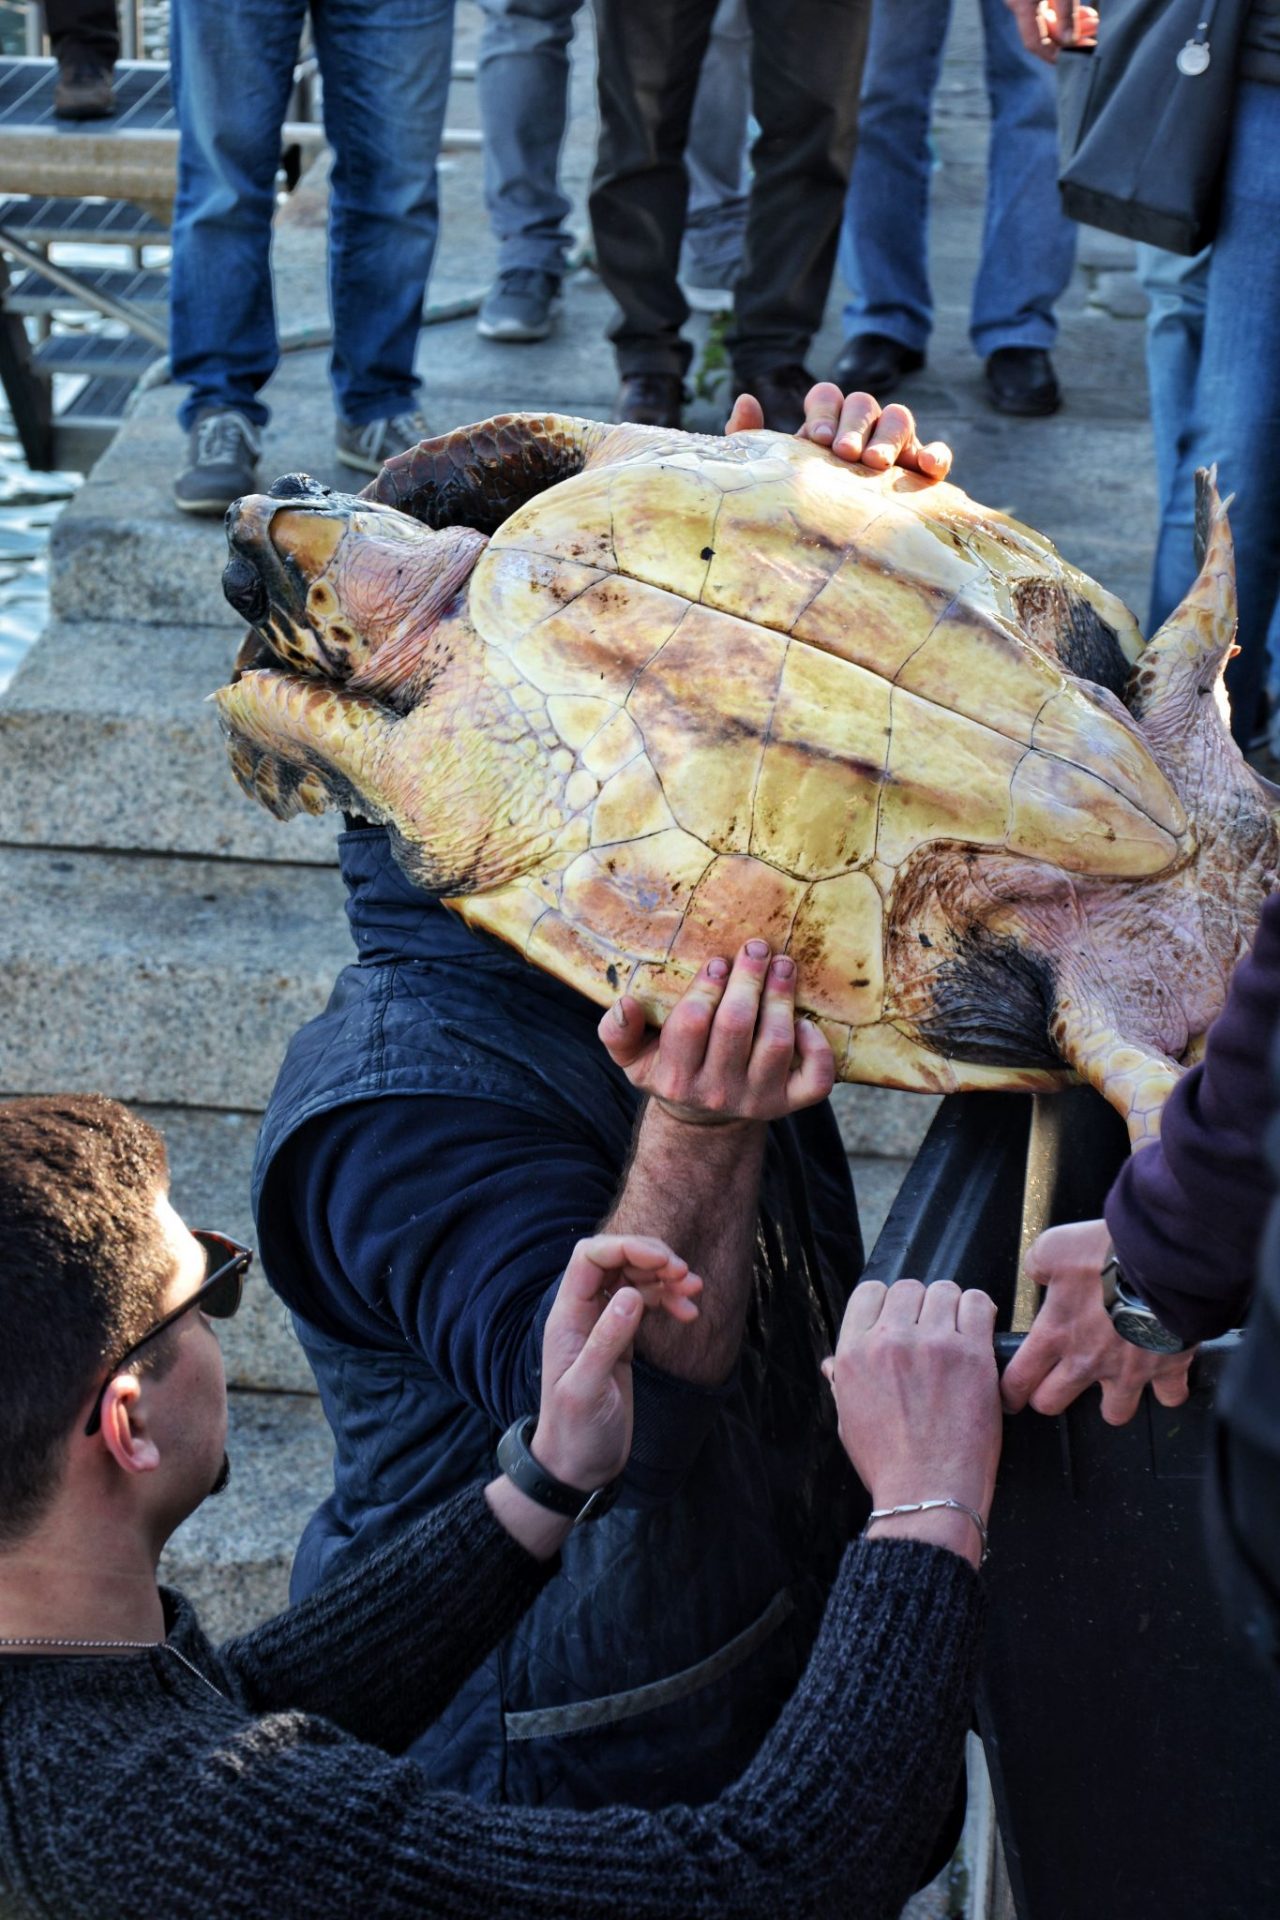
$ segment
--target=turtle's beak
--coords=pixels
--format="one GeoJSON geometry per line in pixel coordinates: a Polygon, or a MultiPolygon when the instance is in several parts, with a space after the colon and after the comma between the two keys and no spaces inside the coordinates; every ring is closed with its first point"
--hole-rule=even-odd
{"type": "MultiPolygon", "coordinates": [[[[222,577],[224,594],[233,608],[251,623],[282,663],[306,673],[343,676],[351,670],[351,635],[345,630],[332,637],[311,592],[332,562],[348,530],[357,503],[292,475],[288,483],[279,482],[269,495],[250,495],[233,504],[225,518],[230,556],[222,577]]],[[[320,593],[326,607],[333,596],[320,593]]]]}

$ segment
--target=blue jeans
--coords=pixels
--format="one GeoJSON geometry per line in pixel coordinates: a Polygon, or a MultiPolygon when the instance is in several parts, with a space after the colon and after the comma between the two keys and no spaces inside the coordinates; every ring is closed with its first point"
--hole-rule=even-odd
{"type": "MultiPolygon", "coordinates": [[[[571,207],[557,180],[566,124],[570,40],[581,0],[478,0],[486,18],[477,61],[478,96],[485,136],[484,165],[486,207],[499,248],[498,272],[521,268],[563,275],[569,243],[565,225],[571,207]]],[[[749,187],[746,152],[750,89],[750,33],[743,0],[721,0],[700,76],[686,156],[690,180],[689,223],[708,232],[709,250],[714,255],[720,231],[725,230],[736,274],[749,187]]]]}
{"type": "Polygon", "coordinates": [[[1272,455],[1280,424],[1280,86],[1243,81],[1236,95],[1218,231],[1210,251],[1199,371],[1178,441],[1175,473],[1164,497],[1155,573],[1154,620],[1166,617],[1194,579],[1194,474],[1197,467],[1217,464],[1219,490],[1236,495],[1231,515],[1237,561],[1240,652],[1226,674],[1237,738],[1246,742],[1253,731],[1270,659],[1280,662],[1280,465],[1272,455]]]}
{"type": "MultiPolygon", "coordinates": [[[[1162,510],[1173,492],[1177,473],[1179,440],[1186,426],[1199,371],[1203,339],[1210,249],[1206,248],[1191,258],[1141,243],[1136,248],[1137,275],[1150,304],[1146,328],[1146,357],[1158,496],[1162,510]]],[[[1180,561],[1166,581],[1154,576],[1147,632],[1152,634],[1186,593],[1192,577],[1180,561]]]]}
{"type": "MultiPolygon", "coordinates": [[[[334,331],[331,372],[338,412],[359,425],[411,407],[419,385],[412,369],[425,289],[438,229],[436,161],[450,77],[453,0],[310,0],[313,31],[324,87],[325,129],[334,153],[330,206],[329,289],[334,331]]],[[[280,140],[308,0],[173,0],[170,29],[173,88],[180,129],[179,176],[173,226],[171,353],[174,380],[191,389],[178,415],[185,428],[205,409],[233,407],[261,426],[269,413],[257,396],[278,364],[278,349],[269,256],[280,140]]]]}
{"type": "MultiPolygon", "coordinates": [[[[882,334],[920,352],[926,347],[934,316],[927,266],[927,233],[932,156],[929,137],[932,98],[938,81],[952,0],[877,0],[863,82],[857,153],[843,220],[839,266],[852,296],[844,310],[845,335],[882,334]]],[[[992,116],[982,254],[972,294],[970,341],[980,357],[1007,346],[1048,348],[1057,336],[1053,307],[1072,275],[1076,231],[1059,206],[1056,94],[1052,70],[1023,49],[1005,0],[982,0],[986,81],[992,116]]]]}

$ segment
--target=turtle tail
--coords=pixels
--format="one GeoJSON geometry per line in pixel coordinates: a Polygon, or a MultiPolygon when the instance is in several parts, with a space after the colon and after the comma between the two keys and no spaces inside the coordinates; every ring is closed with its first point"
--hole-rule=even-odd
{"type": "Polygon", "coordinates": [[[1237,609],[1234,551],[1227,513],[1231,498],[1222,501],[1216,488],[1216,468],[1197,471],[1196,540],[1201,571],[1187,596],[1151,638],[1135,666],[1126,691],[1126,705],[1147,732],[1181,731],[1205,695],[1212,695],[1226,725],[1229,716],[1222,676],[1235,648],[1237,609]]]}
{"type": "Polygon", "coordinates": [[[434,529],[463,525],[489,535],[512,513],[537,494],[579,472],[612,429],[596,422],[563,415],[505,414],[425,441],[390,459],[360,497],[394,507],[434,529]]]}

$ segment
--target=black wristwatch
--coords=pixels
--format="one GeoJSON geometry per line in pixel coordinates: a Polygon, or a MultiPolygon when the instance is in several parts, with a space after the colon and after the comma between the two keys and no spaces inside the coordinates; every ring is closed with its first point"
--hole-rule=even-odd
{"type": "Polygon", "coordinates": [[[1172,1354],[1187,1351],[1187,1347],[1179,1336],[1164,1326],[1150,1306],[1135,1293],[1126,1281],[1113,1248],[1101,1270],[1104,1304],[1117,1334],[1131,1345],[1150,1352],[1172,1354]]]}
{"type": "Polygon", "coordinates": [[[498,1468],[523,1493],[537,1504],[577,1525],[601,1518],[615,1503],[622,1485],[620,1477],[589,1493],[570,1486],[547,1473],[530,1451],[530,1441],[536,1426],[536,1415],[520,1416],[506,1431],[499,1442],[496,1455],[498,1468]]]}

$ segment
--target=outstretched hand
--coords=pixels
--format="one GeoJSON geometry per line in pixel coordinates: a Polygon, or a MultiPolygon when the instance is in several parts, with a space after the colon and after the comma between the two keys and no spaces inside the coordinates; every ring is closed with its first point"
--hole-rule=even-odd
{"type": "Polygon", "coordinates": [[[1102,1386],[1101,1417],[1111,1425],[1126,1424],[1136,1413],[1146,1385],[1165,1406],[1178,1406],[1188,1398],[1191,1351],[1169,1355],[1144,1351],[1117,1335],[1105,1307],[1100,1276],[1110,1245],[1106,1222],[1094,1220],[1053,1227],[1042,1233],[1025,1255],[1024,1275],[1046,1291],[1032,1326],[1003,1376],[1001,1391],[1006,1410],[1016,1413],[1028,1405],[1041,1414],[1058,1415],[1093,1384],[1102,1386]]]}
{"type": "Polygon", "coordinates": [[[647,1026],[641,1006],[626,995],[603,1016],[598,1031],[608,1053],[634,1086],[673,1119],[691,1125],[726,1125],[774,1121],[828,1097],[835,1080],[834,1056],[826,1039],[813,1021],[795,1018],[796,966],[787,954],[772,955],[767,940],[747,940],[732,964],[722,957],[710,957],[657,1032],[647,1026]]]}
{"type": "Polygon", "coordinates": [[[586,1493],[615,1479],[627,1462],[632,1439],[632,1353],[635,1336],[646,1313],[664,1313],[680,1323],[696,1321],[702,1281],[663,1241],[649,1236],[598,1234],[577,1244],[562,1279],[544,1330],[541,1403],[530,1451],[548,1474],[586,1493]]]}
{"type": "MultiPolygon", "coordinates": [[[[951,449],[941,442],[920,443],[913,416],[909,408],[896,403],[882,409],[875,397],[861,392],[844,395],[839,387],[823,381],[811,388],[804,401],[805,421],[797,436],[829,449],[841,458],[884,470],[895,464],[936,482],[946,478],[952,462],[951,449]]],[[[763,409],[753,395],[743,393],[735,402],[725,429],[726,434],[759,430],[764,426],[763,409]]]]}

